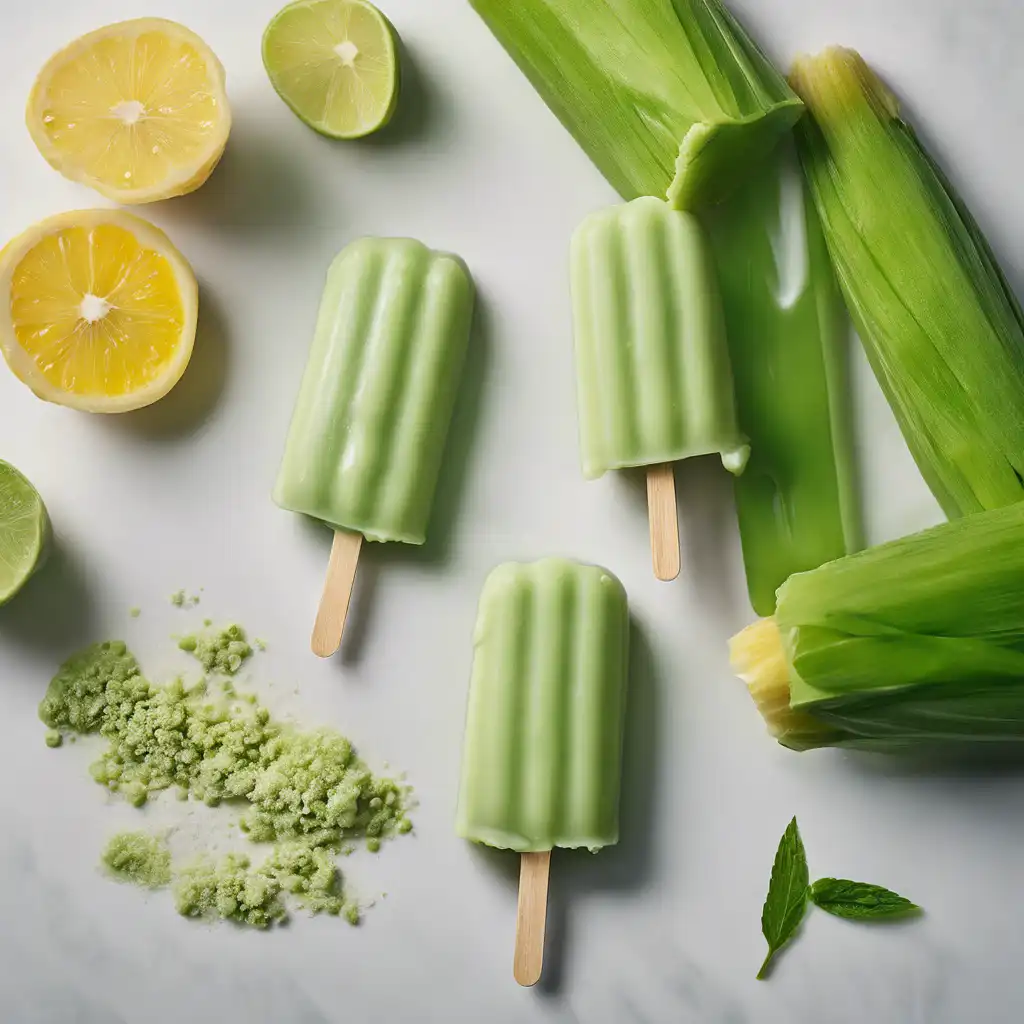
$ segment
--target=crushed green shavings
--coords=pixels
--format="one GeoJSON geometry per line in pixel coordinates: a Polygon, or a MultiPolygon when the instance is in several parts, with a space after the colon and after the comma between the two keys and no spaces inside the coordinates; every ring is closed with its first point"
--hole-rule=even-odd
{"type": "Polygon", "coordinates": [[[118,833],[110,839],[101,856],[101,864],[115,880],[153,889],[165,886],[171,881],[171,859],[169,850],[161,839],[140,831],[118,833]]]}
{"type": "MultiPolygon", "coordinates": [[[[254,867],[246,854],[233,853],[216,861],[206,855],[174,874],[175,903],[185,916],[219,917],[263,928],[287,917],[286,896],[314,914],[327,913],[358,922],[359,908],[345,897],[335,857],[358,839],[376,852],[384,839],[411,831],[408,788],[389,778],[375,776],[357,755],[350,741],[332,728],[305,730],[275,720],[254,694],[237,692],[231,678],[215,677],[187,687],[179,678],[161,686],[149,682],[123,641],[94,645],[66,662],[51,682],[38,713],[56,739],[97,733],[108,743],[90,769],[93,779],[138,807],[160,791],[174,787],[176,796],[215,806],[225,801],[244,802],[238,822],[241,833],[254,843],[274,844],[264,862],[254,867]]],[[[242,646],[251,654],[240,626],[204,638],[209,645],[191,651],[211,673],[235,673],[242,646]]],[[[116,874],[113,859],[126,879],[144,870],[145,857],[159,841],[138,832],[114,838],[102,860],[116,874]]]]}
{"type": "Polygon", "coordinates": [[[245,660],[253,654],[253,649],[247,641],[245,631],[238,624],[232,624],[218,631],[207,629],[199,633],[181,637],[178,644],[179,648],[195,657],[206,671],[232,676],[238,672],[245,660]]]}

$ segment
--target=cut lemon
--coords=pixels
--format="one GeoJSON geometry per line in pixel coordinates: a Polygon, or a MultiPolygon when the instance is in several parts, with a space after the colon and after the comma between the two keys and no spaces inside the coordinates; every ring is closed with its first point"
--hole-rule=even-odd
{"type": "Polygon", "coordinates": [[[223,154],[231,124],[223,66],[202,39],[180,24],[162,19],[146,18],[114,24],[85,35],[54,55],[40,72],[29,99],[26,118],[31,136],[45,159],[67,178],[89,185],[104,196],[125,204],[144,203],[192,192],[206,181],[223,154]]]}
{"type": "Polygon", "coordinates": [[[320,133],[338,139],[352,139],[365,136],[388,124],[397,103],[399,87],[398,63],[393,28],[381,12],[364,0],[299,0],[283,8],[269,23],[263,38],[263,61],[273,87],[300,119],[320,133]]]}
{"type": "Polygon", "coordinates": [[[0,605],[5,604],[17,593],[44,562],[50,533],[49,519],[42,500],[29,481],[14,467],[0,459],[0,605]]]}
{"type": "Polygon", "coordinates": [[[60,214],[32,227],[0,252],[0,349],[12,371],[42,399],[89,412],[119,413],[149,405],[165,395],[181,377],[192,353],[197,319],[198,287],[190,266],[162,231],[142,219],[117,210],[93,210],[60,214]]]}

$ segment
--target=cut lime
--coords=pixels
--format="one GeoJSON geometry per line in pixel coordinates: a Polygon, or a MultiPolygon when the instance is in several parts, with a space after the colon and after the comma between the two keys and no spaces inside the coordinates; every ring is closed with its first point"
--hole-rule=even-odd
{"type": "Polygon", "coordinates": [[[263,61],[273,87],[303,122],[331,138],[348,139],[364,137],[386,125],[394,112],[399,92],[399,68],[393,28],[383,14],[365,0],[299,0],[283,8],[272,20],[263,35],[263,61]]]}
{"type": "Polygon", "coordinates": [[[49,534],[49,519],[42,499],[26,478],[12,466],[0,459],[0,605],[4,604],[14,596],[41,565],[46,551],[49,534]]]}

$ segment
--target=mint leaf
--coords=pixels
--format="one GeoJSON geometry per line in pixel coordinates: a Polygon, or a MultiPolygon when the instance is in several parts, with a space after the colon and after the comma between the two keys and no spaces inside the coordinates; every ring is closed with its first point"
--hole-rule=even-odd
{"type": "Polygon", "coordinates": [[[762,931],[770,949],[757,976],[758,980],[765,978],[774,956],[794,934],[805,914],[809,893],[809,877],[805,851],[794,816],[782,837],[775,858],[768,892],[762,912],[762,931]]]}
{"type": "Polygon", "coordinates": [[[883,887],[843,879],[823,878],[816,881],[811,888],[810,898],[822,910],[841,918],[864,920],[903,917],[921,913],[921,908],[909,900],[883,887]]]}

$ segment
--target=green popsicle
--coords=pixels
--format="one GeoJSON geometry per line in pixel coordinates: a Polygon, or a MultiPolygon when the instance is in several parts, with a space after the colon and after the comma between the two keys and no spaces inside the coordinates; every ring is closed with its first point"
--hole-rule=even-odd
{"type": "Polygon", "coordinates": [[[678,572],[678,535],[676,527],[674,485],[668,464],[694,456],[718,453],[729,472],[742,473],[750,448],[738,425],[722,307],[712,254],[700,224],[693,215],[674,210],[658,199],[646,197],[590,215],[577,230],[572,241],[571,268],[583,475],[594,479],[610,469],[649,467],[649,491],[655,571],[660,579],[672,579],[678,572]]]}
{"type": "Polygon", "coordinates": [[[600,849],[618,841],[621,755],[628,671],[629,619],[627,598],[621,583],[605,569],[556,558],[535,563],[502,565],[489,574],[481,595],[474,637],[474,659],[469,696],[456,831],[463,838],[523,854],[515,975],[521,984],[534,984],[539,977],[542,956],[548,860],[553,847],[600,849]]]}
{"type": "Polygon", "coordinates": [[[423,544],[469,338],[475,293],[467,267],[457,256],[433,251],[415,240],[363,238],[343,249],[329,270],[313,344],[301,386],[274,495],[281,507],[319,519],[338,531],[313,648],[321,655],[332,654],[340,642],[361,539],[423,544]]]}

